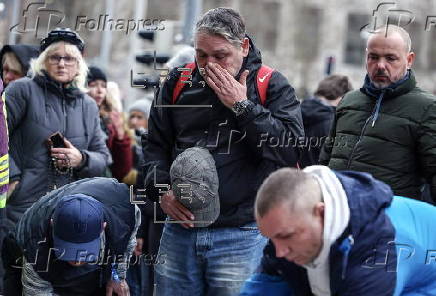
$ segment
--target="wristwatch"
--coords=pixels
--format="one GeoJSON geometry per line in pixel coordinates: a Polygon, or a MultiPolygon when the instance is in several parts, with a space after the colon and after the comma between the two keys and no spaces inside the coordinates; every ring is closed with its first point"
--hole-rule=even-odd
{"type": "Polygon", "coordinates": [[[249,100],[247,98],[246,100],[238,101],[234,103],[231,109],[237,115],[235,116],[239,116],[246,112],[249,108],[247,107],[251,106],[251,104],[249,100]]]}

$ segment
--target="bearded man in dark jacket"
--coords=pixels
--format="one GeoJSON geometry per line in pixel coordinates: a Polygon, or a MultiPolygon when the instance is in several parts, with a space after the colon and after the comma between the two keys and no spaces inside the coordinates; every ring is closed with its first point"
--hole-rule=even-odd
{"type": "Polygon", "coordinates": [[[167,223],[164,229],[159,252],[167,256],[166,264],[156,266],[156,295],[238,295],[241,284],[258,265],[266,241],[257,228],[253,214],[253,207],[256,190],[269,173],[280,167],[296,165],[298,154],[293,141],[304,134],[299,104],[295,96],[294,90],[283,75],[276,71],[257,78],[257,73],[262,65],[260,53],[246,34],[244,22],[238,12],[227,8],[216,8],[207,12],[197,23],[195,37],[196,65],[178,98],[173,99],[173,93],[181,74],[176,68],[169,75],[152,107],[149,123],[149,136],[145,154],[146,164],[146,195],[156,200],[159,196],[162,209],[172,220],[189,221],[183,224],[167,223]],[[178,154],[193,146],[201,146],[207,148],[213,156],[218,174],[220,213],[216,221],[207,228],[195,228],[195,217],[175,197],[170,187],[169,170],[172,162],[178,154]],[[266,94],[266,101],[262,105],[257,85],[270,76],[266,94]],[[159,190],[166,190],[160,197],[159,190]]]}
{"type": "Polygon", "coordinates": [[[371,173],[374,177],[390,185],[395,194],[416,199],[423,199],[422,189],[426,183],[430,185],[432,199],[436,199],[436,101],[434,96],[417,87],[414,72],[410,69],[416,55],[411,50],[411,42],[409,34],[402,28],[392,25],[378,29],[369,39],[367,45],[367,74],[364,85],[361,89],[348,93],[338,106],[331,136],[334,140],[334,145],[325,145],[319,161],[335,170],[353,170],[371,173]]]}

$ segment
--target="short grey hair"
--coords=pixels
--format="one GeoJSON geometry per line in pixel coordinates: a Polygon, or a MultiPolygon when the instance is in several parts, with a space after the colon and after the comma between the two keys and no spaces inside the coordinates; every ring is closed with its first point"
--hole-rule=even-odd
{"type": "Polygon", "coordinates": [[[201,19],[197,22],[195,31],[197,33],[202,32],[213,35],[218,35],[224,37],[228,41],[235,46],[240,46],[245,38],[245,23],[241,15],[236,11],[230,8],[219,7],[210,10],[205,13],[201,19]]]}
{"type": "Polygon", "coordinates": [[[266,178],[257,193],[255,204],[255,213],[256,217],[262,218],[273,208],[277,206],[287,206],[293,214],[297,211],[311,213],[317,202],[322,201],[322,194],[320,186],[317,180],[311,174],[292,168],[283,168],[274,172],[266,178]]]}
{"type": "Polygon", "coordinates": [[[411,41],[410,34],[403,28],[399,26],[391,24],[380,27],[376,30],[375,30],[374,34],[383,34],[387,37],[389,35],[396,33],[400,35],[400,36],[403,40],[405,44],[405,49],[407,53],[411,52],[412,43],[411,41]]]}

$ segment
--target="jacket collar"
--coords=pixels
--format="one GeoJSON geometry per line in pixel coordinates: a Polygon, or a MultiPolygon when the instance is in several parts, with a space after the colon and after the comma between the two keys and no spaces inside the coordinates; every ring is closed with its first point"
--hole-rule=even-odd
{"type": "Polygon", "coordinates": [[[78,88],[74,86],[66,87],[51,78],[46,71],[41,71],[44,73],[41,75],[37,75],[34,77],[34,81],[41,87],[54,93],[57,95],[65,97],[68,101],[78,99],[83,97],[83,92],[78,88]]]}
{"type": "Polygon", "coordinates": [[[368,73],[365,77],[364,84],[360,90],[363,93],[371,97],[378,99],[383,92],[385,98],[391,98],[400,96],[409,92],[416,87],[416,81],[415,76],[413,70],[408,70],[405,76],[400,80],[392,84],[385,88],[379,89],[381,88],[376,88],[370,80],[368,73]]]}

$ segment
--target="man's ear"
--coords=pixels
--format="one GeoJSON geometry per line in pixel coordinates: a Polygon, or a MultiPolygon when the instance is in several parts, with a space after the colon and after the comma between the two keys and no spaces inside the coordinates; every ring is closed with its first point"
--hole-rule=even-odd
{"type": "Polygon", "coordinates": [[[107,222],[104,222],[103,225],[103,229],[104,231],[107,225],[107,222]]]}
{"type": "Polygon", "coordinates": [[[324,222],[325,204],[322,202],[317,202],[313,210],[313,214],[314,216],[317,220],[319,219],[322,226],[323,228],[324,226],[324,222]]]}
{"type": "Polygon", "coordinates": [[[322,220],[324,219],[324,215],[325,205],[323,202],[317,202],[315,206],[313,212],[314,216],[319,217],[323,218],[322,219],[322,220]]]}
{"type": "Polygon", "coordinates": [[[246,57],[248,55],[250,46],[249,41],[249,40],[246,36],[243,40],[241,47],[242,47],[243,57],[246,57]]]}
{"type": "Polygon", "coordinates": [[[409,52],[407,56],[407,69],[411,69],[413,63],[415,59],[415,55],[416,56],[414,52],[409,52]]]}

